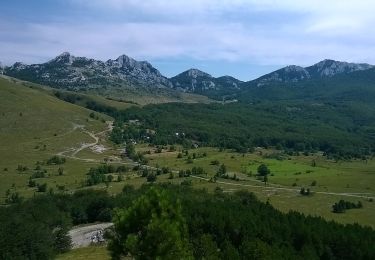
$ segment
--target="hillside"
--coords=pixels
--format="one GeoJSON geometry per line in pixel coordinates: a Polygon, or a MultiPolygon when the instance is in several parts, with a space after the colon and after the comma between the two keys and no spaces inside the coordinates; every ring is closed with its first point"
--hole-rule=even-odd
{"type": "Polygon", "coordinates": [[[340,102],[355,102],[361,105],[366,104],[374,105],[375,95],[375,68],[372,68],[364,70],[360,70],[349,73],[344,73],[322,78],[314,79],[308,79],[301,81],[290,82],[276,81],[260,87],[255,87],[252,82],[238,94],[239,98],[240,99],[245,102],[252,102],[257,100],[302,101],[327,102],[331,102],[335,103],[340,102]]]}
{"type": "Polygon", "coordinates": [[[209,74],[204,72],[197,69],[190,69],[171,78],[170,81],[172,82],[173,88],[185,92],[198,93],[212,97],[219,97],[225,95],[230,95],[237,92],[240,88],[240,86],[243,82],[239,80],[229,76],[224,76],[217,78],[214,77],[209,74]]]}
{"type": "Polygon", "coordinates": [[[304,68],[304,67],[294,65],[290,65],[270,73],[262,76],[252,81],[247,82],[247,83],[257,87],[261,87],[267,85],[278,83],[293,83],[306,81],[311,80],[318,80],[330,78],[339,75],[344,75],[359,71],[364,71],[373,68],[374,66],[368,64],[356,63],[351,63],[332,60],[326,59],[315,64],[304,68]]]}
{"type": "MultiPolygon", "coordinates": [[[[19,165],[27,167],[30,170],[34,168],[36,162],[46,160],[55,154],[69,147],[74,147],[78,146],[83,142],[89,142],[93,139],[84,131],[95,132],[106,129],[106,124],[102,122],[111,118],[104,115],[99,115],[99,121],[90,117],[90,110],[62,101],[30,84],[26,86],[22,82],[7,78],[0,78],[0,138],[1,142],[0,151],[0,176],[2,180],[0,187],[0,197],[4,196],[5,190],[10,188],[14,184],[16,188],[24,188],[29,177],[28,170],[24,173],[17,170],[19,165]]],[[[60,179],[66,181],[68,177],[60,179]]]]}

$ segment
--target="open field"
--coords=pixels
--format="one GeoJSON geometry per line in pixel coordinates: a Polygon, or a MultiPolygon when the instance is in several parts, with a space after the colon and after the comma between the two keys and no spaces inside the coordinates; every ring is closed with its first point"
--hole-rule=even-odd
{"type": "MultiPolygon", "coordinates": [[[[368,200],[375,198],[375,160],[364,161],[356,160],[349,162],[336,162],[329,160],[319,154],[307,156],[290,156],[284,160],[270,159],[264,155],[276,152],[259,149],[254,153],[244,155],[227,151],[222,152],[214,148],[200,148],[189,151],[189,155],[195,153],[197,158],[190,163],[187,162],[187,156],[177,159],[178,152],[152,153],[146,157],[150,160],[149,165],[169,167],[174,170],[185,169],[190,169],[195,166],[203,168],[208,174],[202,178],[208,179],[214,175],[218,169],[218,165],[212,165],[211,161],[218,160],[220,164],[225,164],[229,175],[237,175],[241,181],[220,179],[215,183],[209,182],[202,179],[193,178],[193,185],[198,188],[206,188],[213,191],[218,185],[226,192],[231,192],[242,189],[248,190],[255,193],[262,201],[268,201],[277,208],[285,212],[293,210],[334,220],[343,223],[352,223],[356,222],[374,227],[375,203],[368,200]],[[332,213],[332,205],[341,199],[354,202],[360,201],[364,204],[364,209],[350,210],[343,214],[332,213]],[[254,176],[257,171],[257,167],[262,163],[266,164],[272,172],[267,187],[254,176]],[[301,187],[309,188],[315,193],[311,196],[302,196],[298,193],[301,187]],[[316,162],[312,167],[312,160],[316,162]],[[316,185],[312,186],[315,180],[316,185]],[[207,156],[199,157],[204,154],[207,156]]],[[[140,145],[138,150],[149,150],[148,146],[140,145]]]]}
{"type": "MultiPolygon", "coordinates": [[[[354,193],[364,193],[375,194],[375,160],[355,160],[346,162],[342,161],[336,162],[327,159],[321,155],[317,154],[308,156],[286,156],[285,159],[280,160],[269,158],[269,154],[275,154],[276,151],[260,149],[253,153],[241,154],[228,151],[221,152],[215,148],[199,148],[188,151],[191,158],[195,152],[197,158],[190,163],[187,162],[187,156],[177,159],[178,151],[172,152],[154,153],[145,156],[150,160],[150,165],[157,166],[165,166],[174,169],[190,169],[195,166],[201,167],[212,177],[218,169],[218,165],[212,165],[212,161],[216,160],[227,167],[229,174],[235,174],[242,178],[249,180],[256,180],[255,177],[248,178],[249,174],[256,175],[258,166],[263,163],[267,165],[271,171],[270,182],[276,184],[293,187],[293,184],[298,187],[309,187],[315,180],[317,185],[312,188],[316,191],[324,191],[354,193]],[[312,166],[312,161],[315,161],[315,166],[312,166]]],[[[139,149],[140,151],[150,150],[147,146],[141,145],[139,149]]]]}
{"type": "Polygon", "coordinates": [[[107,260],[111,259],[109,253],[106,248],[105,246],[89,246],[91,247],[80,248],[71,250],[68,252],[64,254],[59,255],[56,259],[59,260],[81,260],[79,259],[86,260],[107,260]]]}

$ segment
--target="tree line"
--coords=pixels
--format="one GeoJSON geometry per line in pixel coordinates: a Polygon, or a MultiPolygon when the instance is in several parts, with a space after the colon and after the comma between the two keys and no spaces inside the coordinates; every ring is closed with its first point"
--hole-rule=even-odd
{"type": "Polygon", "coordinates": [[[240,259],[375,259],[375,233],[373,229],[355,224],[343,225],[317,217],[306,216],[296,212],[282,213],[267,203],[260,202],[252,193],[241,191],[230,194],[224,193],[218,189],[213,193],[209,193],[205,190],[192,189],[189,185],[175,185],[167,184],[144,185],[137,190],[130,186],[124,186],[123,191],[116,195],[110,195],[104,191],[85,190],[70,194],[59,194],[47,193],[10,206],[0,208],[0,259],[51,259],[58,253],[69,250],[69,239],[66,235],[69,228],[73,225],[102,221],[114,221],[115,227],[109,235],[110,239],[109,249],[115,260],[128,253],[137,259],[160,258],[240,259]]]}

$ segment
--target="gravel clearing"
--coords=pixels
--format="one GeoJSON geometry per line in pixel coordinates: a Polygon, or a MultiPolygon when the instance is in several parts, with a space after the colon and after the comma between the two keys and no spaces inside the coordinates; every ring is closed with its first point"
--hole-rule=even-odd
{"type": "Polygon", "coordinates": [[[97,235],[100,234],[106,229],[114,225],[112,224],[114,223],[101,223],[97,224],[74,228],[68,232],[68,233],[72,240],[72,249],[76,248],[85,247],[89,246],[92,243],[98,243],[97,235]]]}

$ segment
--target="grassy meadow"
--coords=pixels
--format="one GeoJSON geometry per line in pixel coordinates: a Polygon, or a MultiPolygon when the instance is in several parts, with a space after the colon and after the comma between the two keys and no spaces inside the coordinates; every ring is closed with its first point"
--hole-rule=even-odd
{"type": "MultiPolygon", "coordinates": [[[[0,197],[3,198],[6,190],[12,188],[24,195],[29,195],[34,192],[26,186],[31,173],[38,161],[43,162],[58,153],[67,149],[78,147],[83,143],[93,142],[93,138],[83,131],[98,132],[107,128],[107,124],[101,121],[110,120],[108,116],[100,115],[100,120],[96,120],[89,117],[91,111],[78,106],[61,101],[42,91],[24,86],[19,82],[12,82],[7,79],[0,78],[0,176],[2,180],[0,184],[0,197]],[[26,167],[26,171],[17,171],[18,166],[26,167]]],[[[57,183],[70,186],[76,184],[77,178],[71,177],[79,174],[82,179],[82,170],[88,168],[89,165],[74,161],[67,160],[66,165],[61,166],[66,168],[63,176],[57,176],[57,170],[59,166],[43,166],[47,171],[48,178],[41,178],[37,182],[57,183]]]]}
{"type": "MultiPolygon", "coordinates": [[[[226,192],[232,192],[243,188],[255,193],[263,201],[268,201],[277,208],[285,212],[293,210],[312,215],[320,216],[343,223],[358,223],[375,227],[375,203],[368,198],[375,198],[375,160],[356,160],[344,162],[337,162],[325,159],[321,154],[293,156],[287,156],[282,159],[269,158],[278,151],[271,150],[257,149],[254,153],[240,154],[229,151],[220,151],[215,148],[197,148],[189,151],[189,155],[185,155],[181,158],[177,158],[178,151],[170,152],[166,150],[161,153],[154,153],[151,148],[151,154],[147,156],[150,165],[157,167],[169,167],[174,170],[187,169],[194,167],[201,167],[207,172],[207,176],[201,176],[207,179],[214,176],[218,169],[219,165],[211,165],[216,160],[225,165],[230,176],[236,174],[240,181],[221,179],[214,183],[199,179],[191,178],[193,185],[199,188],[206,188],[213,191],[218,185],[226,192]],[[336,214],[332,212],[332,205],[341,199],[354,202],[362,201],[364,209],[350,210],[343,214],[336,214]],[[257,167],[263,163],[267,165],[271,172],[267,186],[256,177],[257,167]],[[298,193],[301,187],[309,188],[314,194],[310,196],[303,196],[298,193]],[[188,162],[187,156],[195,154],[197,159],[188,162]]],[[[150,147],[139,145],[139,151],[149,151],[150,147]]]]}
{"type": "Polygon", "coordinates": [[[108,251],[105,246],[90,246],[92,247],[80,248],[71,250],[68,252],[64,254],[59,255],[56,259],[59,260],[107,260],[111,259],[108,251]]]}

